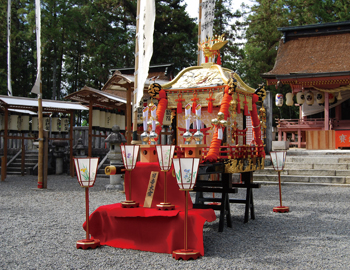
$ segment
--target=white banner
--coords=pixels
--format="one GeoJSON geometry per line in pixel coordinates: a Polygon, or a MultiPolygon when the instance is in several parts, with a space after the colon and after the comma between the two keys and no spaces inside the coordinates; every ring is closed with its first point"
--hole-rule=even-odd
{"type": "Polygon", "coordinates": [[[8,95],[11,96],[12,96],[12,92],[11,77],[11,56],[10,43],[11,25],[11,0],[8,0],[7,20],[7,50],[7,61],[8,79],[8,95]]]}
{"type": "Polygon", "coordinates": [[[140,0],[139,28],[138,31],[138,62],[137,79],[137,83],[136,96],[136,100],[134,106],[135,111],[143,96],[144,85],[148,75],[150,61],[153,53],[153,35],[154,31],[155,11],[155,0],[140,0]]]}
{"type": "MultiPolygon", "coordinates": [[[[213,36],[214,13],[215,9],[215,0],[203,0],[201,8],[202,8],[201,25],[201,33],[200,38],[202,43],[208,36],[208,38],[213,36]]],[[[200,51],[200,64],[205,62],[205,58],[203,52],[204,51],[200,51]]]]}
{"type": "Polygon", "coordinates": [[[31,92],[36,94],[40,94],[41,74],[41,13],[40,0],[35,0],[35,7],[36,27],[36,33],[37,53],[37,77],[34,85],[31,91],[31,92]]]}

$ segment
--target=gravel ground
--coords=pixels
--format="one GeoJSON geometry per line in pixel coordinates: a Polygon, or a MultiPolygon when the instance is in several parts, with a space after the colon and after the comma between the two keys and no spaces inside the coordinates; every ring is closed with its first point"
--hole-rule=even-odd
{"type": "MultiPolygon", "coordinates": [[[[231,205],[233,228],[225,227],[222,233],[218,233],[218,220],[204,225],[204,240],[205,256],[195,261],[176,261],[168,254],[162,254],[132,250],[119,249],[106,246],[93,250],[77,250],[75,246],[76,241],[85,238],[85,231],[81,228],[85,219],[84,194],[76,179],[69,176],[49,176],[47,190],[36,190],[37,176],[22,177],[8,176],[5,182],[0,182],[0,269],[348,269],[350,264],[350,215],[349,211],[350,187],[298,185],[282,185],[283,204],[290,207],[290,213],[273,213],[272,208],[279,205],[277,185],[265,185],[254,191],[256,219],[243,224],[244,205],[231,205]]],[[[109,183],[108,179],[98,178],[94,187],[90,189],[90,213],[101,205],[119,202],[124,199],[124,194],[113,191],[106,191],[105,186],[109,183]]],[[[243,189],[237,194],[232,194],[233,197],[243,196],[243,189]]]]}

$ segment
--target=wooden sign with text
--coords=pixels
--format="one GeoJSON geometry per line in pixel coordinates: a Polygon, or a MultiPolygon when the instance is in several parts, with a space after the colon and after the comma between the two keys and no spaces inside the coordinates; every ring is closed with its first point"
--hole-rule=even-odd
{"type": "Polygon", "coordinates": [[[152,171],[150,177],[149,183],[148,186],[144,203],[143,207],[145,207],[150,208],[152,204],[154,193],[158,177],[159,172],[155,171],[152,171]]]}

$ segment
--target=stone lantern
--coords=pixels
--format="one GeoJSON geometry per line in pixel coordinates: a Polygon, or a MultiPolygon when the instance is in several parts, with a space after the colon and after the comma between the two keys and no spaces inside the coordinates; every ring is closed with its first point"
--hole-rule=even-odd
{"type": "Polygon", "coordinates": [[[75,157],[86,157],[86,154],[85,147],[82,142],[82,138],[79,138],[77,144],[74,146],[73,151],[75,157]]]}
{"type": "Polygon", "coordinates": [[[68,144],[67,141],[57,140],[53,140],[52,144],[54,147],[53,151],[53,155],[55,158],[55,162],[56,166],[55,170],[55,174],[62,174],[63,172],[63,167],[65,151],[67,149],[65,149],[68,144]]]}
{"type": "Polygon", "coordinates": [[[105,186],[108,189],[116,189],[120,191],[124,190],[123,189],[122,178],[122,174],[121,169],[124,168],[120,146],[122,143],[126,143],[126,139],[125,138],[120,132],[120,127],[117,125],[113,125],[112,129],[112,133],[106,138],[105,142],[109,143],[109,146],[110,150],[107,155],[107,156],[110,161],[110,165],[109,167],[114,169],[116,171],[113,173],[109,174],[110,176],[110,185],[105,186]]]}

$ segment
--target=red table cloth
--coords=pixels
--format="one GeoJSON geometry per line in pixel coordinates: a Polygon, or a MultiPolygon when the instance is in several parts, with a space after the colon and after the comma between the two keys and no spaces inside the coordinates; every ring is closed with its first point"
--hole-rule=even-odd
{"type": "MultiPolygon", "coordinates": [[[[160,211],[154,208],[158,203],[164,201],[164,173],[160,171],[158,163],[140,163],[140,161],[132,172],[132,199],[143,205],[150,176],[151,171],[159,171],[158,179],[155,190],[152,204],[152,208],[122,208],[120,203],[102,206],[98,208],[89,217],[90,233],[92,237],[100,240],[102,245],[106,245],[114,247],[132,249],[162,253],[171,253],[175,250],[184,248],[184,207],[185,203],[184,192],[179,190],[175,177],[173,177],[170,170],[167,174],[167,187],[168,201],[176,206],[175,210],[160,211]]],[[[188,248],[198,250],[202,256],[204,255],[203,236],[203,226],[206,221],[212,222],[217,218],[213,209],[192,209],[192,201],[188,195],[188,248]]],[[[128,186],[129,176],[126,172],[125,179],[125,191],[128,195],[128,186]]]]}

